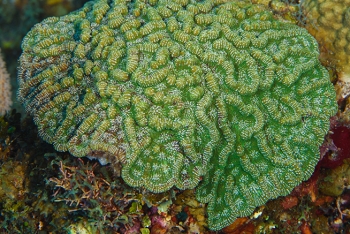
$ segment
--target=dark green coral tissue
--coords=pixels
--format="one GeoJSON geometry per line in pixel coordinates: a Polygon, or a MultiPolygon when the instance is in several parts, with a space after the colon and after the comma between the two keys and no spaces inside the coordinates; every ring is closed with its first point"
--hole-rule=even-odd
{"type": "Polygon", "coordinates": [[[326,69],[322,67],[318,59],[319,52],[317,42],[306,30],[292,24],[276,20],[271,13],[260,6],[241,1],[209,0],[205,1],[185,0],[138,0],[134,1],[112,0],[96,0],[88,3],[81,9],[63,17],[52,17],[35,26],[23,40],[19,77],[20,88],[19,97],[37,125],[42,138],[53,145],[59,151],[68,151],[75,156],[93,155],[119,161],[123,164],[122,177],[130,185],[136,187],[142,186],[153,192],[163,192],[174,186],[181,189],[196,188],[198,201],[208,204],[209,227],[215,231],[228,225],[237,217],[249,215],[258,206],[275,197],[288,194],[296,185],[310,177],[318,160],[320,146],[329,127],[329,117],[336,113],[335,93],[326,69]]]}

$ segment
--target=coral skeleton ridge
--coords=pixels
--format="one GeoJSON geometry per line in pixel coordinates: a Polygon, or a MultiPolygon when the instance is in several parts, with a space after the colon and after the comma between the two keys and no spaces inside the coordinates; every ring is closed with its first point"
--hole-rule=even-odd
{"type": "Polygon", "coordinates": [[[202,1],[174,0],[145,1],[99,0],[88,3],[81,9],[65,16],[48,18],[34,27],[23,40],[19,77],[19,98],[33,117],[42,138],[53,145],[59,151],[67,151],[76,156],[94,155],[123,162],[122,177],[130,185],[136,187],[142,186],[153,192],[163,192],[174,186],[180,189],[195,188],[199,184],[196,192],[198,200],[208,204],[208,221],[211,229],[218,230],[230,224],[236,217],[249,215],[258,206],[275,197],[287,194],[302,181],[310,177],[318,160],[318,150],[329,127],[329,117],[336,113],[335,92],[326,69],[322,67],[318,59],[319,52],[317,42],[306,30],[292,24],[276,20],[271,13],[260,6],[241,1],[210,0],[202,1]]]}
{"type": "Polygon", "coordinates": [[[10,77],[7,71],[5,62],[4,61],[1,54],[1,49],[0,51],[0,116],[5,114],[8,110],[9,111],[12,104],[11,96],[11,92],[10,77]]]}

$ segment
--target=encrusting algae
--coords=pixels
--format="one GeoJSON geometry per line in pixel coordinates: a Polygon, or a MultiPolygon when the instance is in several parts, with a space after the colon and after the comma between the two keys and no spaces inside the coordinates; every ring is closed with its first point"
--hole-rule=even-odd
{"type": "Polygon", "coordinates": [[[66,16],[49,18],[34,27],[23,40],[19,71],[19,98],[33,117],[42,138],[53,145],[57,151],[68,151],[75,156],[92,156],[114,163],[119,161],[123,164],[122,177],[132,187],[143,187],[154,192],[164,192],[175,186],[180,189],[197,188],[196,195],[199,202],[208,203],[208,221],[210,229],[217,230],[229,225],[236,217],[250,215],[256,207],[263,204],[269,199],[288,194],[296,185],[310,177],[318,160],[318,150],[329,128],[329,119],[336,111],[335,93],[327,71],[318,60],[319,53],[317,42],[307,31],[293,24],[276,20],[270,11],[261,6],[242,1],[209,0],[205,1],[142,1],[101,0],[86,3],[83,8],[66,16]]]}

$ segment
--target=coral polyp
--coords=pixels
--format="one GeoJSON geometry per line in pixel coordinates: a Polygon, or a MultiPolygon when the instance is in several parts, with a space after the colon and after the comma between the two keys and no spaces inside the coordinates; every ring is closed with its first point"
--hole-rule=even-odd
{"type": "Polygon", "coordinates": [[[318,160],[318,150],[329,127],[329,117],[336,113],[335,93],[326,70],[318,60],[319,52],[317,42],[306,30],[292,24],[275,20],[272,14],[261,6],[241,1],[208,0],[204,1],[142,1],[101,0],[87,3],[82,9],[65,16],[48,18],[33,28],[23,40],[19,77],[20,88],[19,97],[38,126],[40,136],[60,151],[68,151],[75,156],[93,155],[105,158],[109,161],[119,161],[123,164],[122,177],[131,186],[145,188],[154,192],[162,192],[174,187],[182,189],[195,188],[204,177],[197,191],[197,199],[208,204],[209,224],[211,229],[217,230],[229,224],[237,217],[249,215],[256,207],[275,197],[289,193],[295,186],[311,175],[318,160]]]}

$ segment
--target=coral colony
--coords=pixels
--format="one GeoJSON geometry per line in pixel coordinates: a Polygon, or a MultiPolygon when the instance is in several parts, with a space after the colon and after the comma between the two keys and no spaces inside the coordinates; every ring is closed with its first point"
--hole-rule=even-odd
{"type": "Polygon", "coordinates": [[[339,0],[335,1],[327,0],[322,1],[310,0],[304,0],[302,3],[303,10],[306,17],[306,27],[315,38],[319,41],[321,45],[329,50],[324,56],[328,57],[327,59],[332,61],[337,67],[341,71],[338,78],[342,81],[350,82],[350,65],[349,67],[350,59],[350,13],[349,9],[350,5],[350,1],[346,0],[339,0]],[[330,50],[334,53],[329,53],[330,50]]]}
{"type": "Polygon", "coordinates": [[[6,69],[6,66],[4,61],[2,57],[1,50],[0,51],[0,116],[4,115],[7,111],[9,111],[12,104],[11,96],[11,92],[10,77],[6,69]]]}
{"type": "Polygon", "coordinates": [[[19,98],[33,117],[42,138],[53,145],[59,151],[68,151],[76,157],[93,155],[111,162],[119,161],[123,164],[122,177],[130,186],[143,187],[154,192],[162,192],[174,187],[181,189],[196,188],[197,200],[208,204],[208,221],[210,229],[217,230],[229,225],[236,217],[250,215],[255,208],[272,198],[287,194],[302,181],[309,178],[319,157],[319,148],[329,127],[329,119],[336,111],[335,93],[327,71],[318,60],[319,52],[317,42],[306,30],[292,24],[274,19],[273,14],[260,6],[241,1],[209,0],[205,1],[171,0],[148,1],[98,0],[87,3],[82,9],[65,16],[48,18],[33,28],[23,40],[19,77],[19,98]]]}

